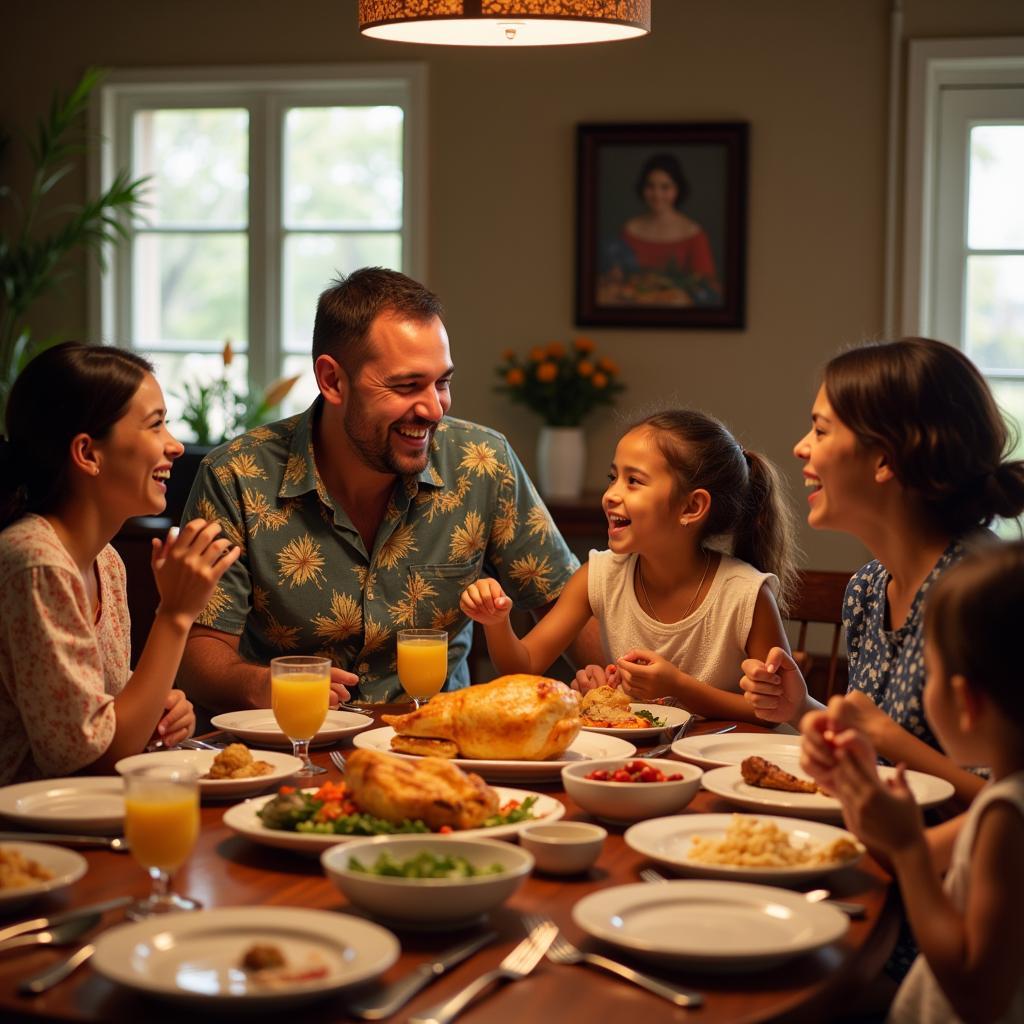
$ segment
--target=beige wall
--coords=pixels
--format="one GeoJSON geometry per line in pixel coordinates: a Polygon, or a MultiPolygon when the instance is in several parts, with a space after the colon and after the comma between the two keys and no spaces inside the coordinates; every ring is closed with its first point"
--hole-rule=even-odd
{"type": "MultiPolygon", "coordinates": [[[[87,64],[123,67],[357,61],[418,60],[430,66],[429,283],[445,300],[458,370],[454,412],[505,430],[531,469],[538,422],[491,391],[498,352],[573,335],[574,129],[578,121],[743,120],[751,123],[747,328],[740,332],[592,329],[586,332],[626,367],[627,392],[621,411],[676,403],[697,405],[724,418],[747,445],[765,451],[788,470],[795,507],[805,507],[791,444],[804,431],[819,366],[839,347],[881,333],[889,0],[655,0],[653,33],[645,40],[599,47],[504,52],[418,48],[364,40],[356,33],[355,0],[177,0],[173,3],[47,0],[32,6],[20,0],[6,6],[0,50],[0,125],[26,130],[57,88],[67,90],[87,64]]],[[[1018,0],[904,0],[905,36],[1024,35],[1024,5],[1018,0]]],[[[34,318],[37,334],[59,328],[81,334],[86,317],[83,290],[72,282],[34,318]]],[[[852,568],[864,552],[850,539],[804,531],[807,564],[822,568],[852,568]]],[[[610,416],[589,423],[588,486],[599,488],[620,424],[610,416]]],[[[24,180],[24,165],[13,162],[14,181],[24,180]]]]}

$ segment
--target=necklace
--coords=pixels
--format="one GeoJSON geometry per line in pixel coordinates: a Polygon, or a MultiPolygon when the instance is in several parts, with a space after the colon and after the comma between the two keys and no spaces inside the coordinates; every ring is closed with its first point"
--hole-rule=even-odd
{"type": "MultiPolygon", "coordinates": [[[[696,602],[704,583],[709,569],[711,556],[710,550],[705,549],[705,566],[697,588],[689,604],[683,614],[682,619],[688,617],[696,602]]],[[[638,556],[636,567],[636,579],[639,585],[643,601],[653,618],[658,619],[643,582],[641,563],[638,556]]]]}

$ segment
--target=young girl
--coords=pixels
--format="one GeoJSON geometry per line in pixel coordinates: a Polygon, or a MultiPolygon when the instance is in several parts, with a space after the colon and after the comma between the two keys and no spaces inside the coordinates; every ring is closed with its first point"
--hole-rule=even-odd
{"type": "Polygon", "coordinates": [[[221,528],[198,518],[153,546],[152,562],[161,601],[135,672],[129,668],[130,638],[124,565],[109,543],[129,516],[160,514],[165,508],[166,482],[182,447],[167,430],[162,392],[144,359],[116,348],[68,343],[45,350],[26,367],[11,389],[6,412],[7,440],[0,443],[0,637],[0,783],[64,775],[86,769],[108,773],[119,758],[142,751],[152,737],[171,747],[192,732],[196,717],[183,691],[171,689],[189,628],[208,600],[218,579],[240,554],[217,536],[221,528]]]}
{"type": "MultiPolygon", "coordinates": [[[[763,658],[775,646],[789,651],[776,599],[783,604],[792,579],[791,526],[772,465],[755,453],[745,451],[719,422],[695,411],[668,411],[648,417],[629,430],[618,443],[602,504],[608,520],[609,551],[591,551],[588,563],[575,573],[552,610],[520,641],[509,624],[510,601],[495,581],[483,578],[466,589],[461,602],[462,611],[484,626],[491,658],[500,672],[543,672],[594,615],[600,627],[606,657],[614,658],[615,679],[629,696],[642,702],[669,695],[692,712],[708,717],[754,719],[753,710],[739,692],[740,664],[745,656],[763,658]],[[708,544],[713,537],[732,538],[733,556],[723,554],[708,544]]],[[[591,685],[603,681],[603,672],[588,670],[591,685]]]]}
{"type": "Polygon", "coordinates": [[[888,787],[877,778],[873,748],[862,731],[845,726],[858,715],[849,713],[848,698],[836,698],[829,704],[827,729],[809,715],[805,728],[834,747],[837,762],[825,782],[842,802],[848,826],[890,861],[899,882],[908,916],[921,952],[895,997],[889,1020],[904,1024],[957,1021],[1024,1021],[1024,978],[1020,955],[1024,944],[1024,698],[1015,641],[1024,604],[1024,544],[1002,545],[966,558],[932,587],[925,616],[926,680],[922,699],[929,722],[950,756],[966,766],[990,765],[992,777],[960,822],[950,863],[923,828],[921,815],[904,781],[902,764],[888,787]]]}

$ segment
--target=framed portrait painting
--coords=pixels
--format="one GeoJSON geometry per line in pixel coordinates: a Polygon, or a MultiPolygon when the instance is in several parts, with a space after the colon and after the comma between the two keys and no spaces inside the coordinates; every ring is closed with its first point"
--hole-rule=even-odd
{"type": "Polygon", "coordinates": [[[586,124],[578,126],[576,321],[579,325],[735,329],[744,327],[748,127],[744,122],[698,123],[586,124]]]}

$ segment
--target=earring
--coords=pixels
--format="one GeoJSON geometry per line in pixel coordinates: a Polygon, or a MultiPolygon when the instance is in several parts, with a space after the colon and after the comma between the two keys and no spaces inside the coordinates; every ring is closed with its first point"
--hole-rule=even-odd
{"type": "Polygon", "coordinates": [[[98,476],[100,471],[99,467],[93,467],[92,471],[92,475],[94,476],[98,476]]]}
{"type": "Polygon", "coordinates": [[[689,525],[689,518],[684,516],[680,518],[680,525],[684,526],[684,527],[689,525]]]}

